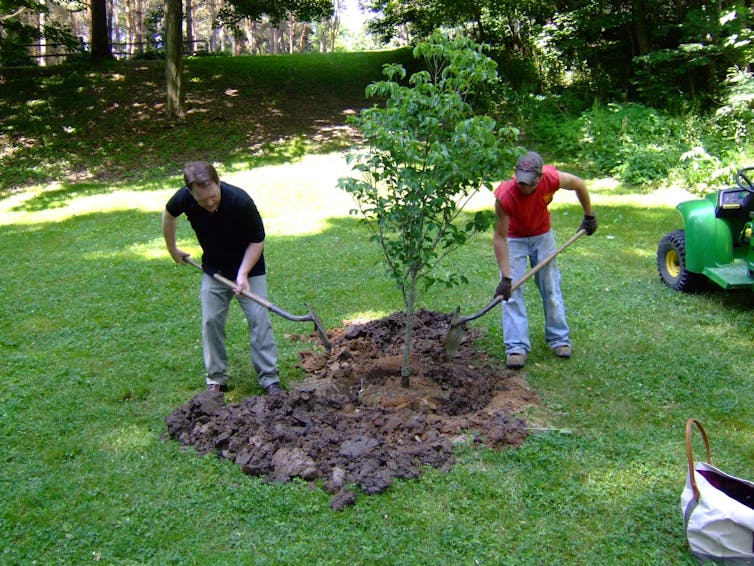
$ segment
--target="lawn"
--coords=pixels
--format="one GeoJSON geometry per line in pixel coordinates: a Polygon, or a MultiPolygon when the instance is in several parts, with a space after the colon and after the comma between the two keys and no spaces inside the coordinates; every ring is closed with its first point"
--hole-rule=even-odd
{"type": "MultiPolygon", "coordinates": [[[[0,390],[3,504],[0,508],[0,562],[10,564],[194,564],[694,564],[686,544],[679,502],[687,471],[683,427],[691,415],[701,420],[711,437],[713,462],[732,474],[752,478],[754,466],[754,395],[748,351],[754,337],[751,316],[754,297],[750,292],[675,293],[662,285],[655,270],[655,249],[662,235],[680,226],[673,206],[686,196],[679,190],[634,191],[605,179],[587,178],[600,224],[597,234],[582,238],[559,257],[575,355],[568,361],[553,358],[542,339],[541,309],[533,286],[528,291],[534,347],[524,373],[543,403],[526,416],[536,428],[521,448],[498,451],[459,447],[456,465],[449,471],[428,470],[418,480],[400,481],[380,496],[360,496],[355,505],[338,512],[330,510],[328,493],[299,481],[275,485],[244,475],[236,465],[211,456],[199,456],[164,438],[165,417],[203,388],[197,272],[171,263],[161,238],[160,215],[166,200],[181,183],[178,172],[187,148],[163,155],[151,149],[145,157],[154,169],[132,176],[37,181],[7,191],[0,202],[1,311],[0,342],[4,370],[0,390]]],[[[335,184],[348,170],[342,152],[311,153],[308,147],[277,165],[228,152],[219,161],[221,177],[250,191],[267,223],[270,300],[291,312],[305,312],[304,302],[312,305],[330,329],[357,318],[379,317],[401,308],[401,299],[385,274],[377,247],[349,210],[354,204],[335,184]]],[[[422,307],[470,315],[488,302],[498,281],[489,233],[472,241],[444,267],[462,271],[471,282],[460,289],[434,290],[421,298],[422,307]]],[[[243,319],[237,307],[229,320],[228,341],[235,389],[227,395],[232,402],[260,392],[248,364],[243,319]]],[[[284,385],[304,377],[297,365],[302,325],[274,317],[284,385]]],[[[558,194],[552,207],[554,228],[561,243],[579,227],[581,209],[567,194],[558,194]]],[[[485,331],[479,344],[504,365],[498,309],[471,324],[485,331]]],[[[179,222],[182,248],[199,252],[189,226],[179,222]]],[[[492,197],[485,191],[472,206],[489,207],[492,197]]],[[[85,154],[75,154],[85,170],[85,154]]]]}

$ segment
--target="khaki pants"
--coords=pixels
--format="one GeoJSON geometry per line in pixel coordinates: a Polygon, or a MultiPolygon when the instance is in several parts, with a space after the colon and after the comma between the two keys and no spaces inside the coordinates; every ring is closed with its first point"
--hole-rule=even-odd
{"type": "MultiPolygon", "coordinates": [[[[206,378],[207,384],[226,384],[228,380],[227,369],[227,358],[225,344],[225,331],[228,309],[231,301],[235,296],[243,310],[248,323],[250,343],[250,357],[257,374],[259,384],[264,388],[274,382],[278,382],[277,353],[275,340],[267,309],[248,298],[235,295],[232,289],[205,273],[202,278],[201,296],[202,310],[202,335],[204,360],[207,373],[206,378]]],[[[267,289],[266,276],[249,277],[251,293],[267,299],[267,289]]]]}

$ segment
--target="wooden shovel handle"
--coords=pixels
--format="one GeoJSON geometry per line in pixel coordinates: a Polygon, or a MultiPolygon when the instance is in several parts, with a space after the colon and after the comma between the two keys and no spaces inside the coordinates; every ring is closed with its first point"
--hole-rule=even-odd
{"type": "MultiPolygon", "coordinates": [[[[520,287],[528,280],[535,275],[548,264],[558,255],[567,248],[575,241],[586,233],[585,229],[580,229],[563,244],[553,252],[543,259],[528,271],[511,286],[511,293],[520,287]]],[[[485,307],[475,314],[459,318],[455,325],[468,322],[479,318],[487,313],[493,308],[504,300],[502,296],[498,295],[489,302],[485,307]]]]}
{"type": "MultiPolygon", "coordinates": [[[[312,320],[311,315],[298,316],[287,312],[275,305],[265,298],[248,291],[243,291],[243,295],[248,298],[271,311],[289,320],[296,321],[312,320]]],[[[235,282],[223,276],[219,273],[215,273],[212,277],[224,284],[234,290],[237,286],[235,282]]],[[[190,257],[185,255],[184,261],[202,271],[204,270],[201,265],[190,257]]]]}
{"type": "Polygon", "coordinates": [[[686,449],[690,482],[696,499],[699,499],[700,493],[695,478],[695,469],[691,437],[692,431],[692,426],[695,425],[699,430],[702,436],[705,445],[706,453],[706,462],[711,464],[711,453],[708,438],[706,432],[701,423],[696,419],[690,417],[687,421],[685,429],[686,445],[686,449]]]}

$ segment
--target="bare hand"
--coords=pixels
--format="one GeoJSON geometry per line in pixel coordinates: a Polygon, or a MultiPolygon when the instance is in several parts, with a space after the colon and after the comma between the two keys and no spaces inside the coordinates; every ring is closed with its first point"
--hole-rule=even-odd
{"type": "Polygon", "coordinates": [[[169,250],[170,255],[175,262],[179,264],[186,264],[186,258],[191,256],[190,254],[178,248],[173,249],[175,250],[169,250]]]}
{"type": "Polygon", "coordinates": [[[236,295],[240,296],[247,292],[250,292],[250,286],[248,281],[248,277],[244,276],[238,276],[235,281],[236,285],[234,291],[236,295]]]}

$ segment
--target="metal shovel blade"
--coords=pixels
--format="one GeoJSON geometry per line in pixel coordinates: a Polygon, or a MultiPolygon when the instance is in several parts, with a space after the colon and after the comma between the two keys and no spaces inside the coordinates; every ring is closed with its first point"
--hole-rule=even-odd
{"type": "Polygon", "coordinates": [[[313,309],[308,303],[304,303],[308,310],[311,316],[311,319],[314,325],[314,328],[318,335],[320,341],[322,345],[328,353],[331,353],[332,349],[331,343],[330,343],[326,332],[321,320],[317,315],[313,309]]]}
{"type": "MultiPolygon", "coordinates": [[[[460,341],[465,330],[465,323],[483,316],[503,300],[502,296],[497,296],[477,313],[464,317],[459,316],[460,308],[457,307],[452,317],[449,331],[446,336],[445,345],[445,349],[446,355],[451,356],[457,352],[460,345],[460,341]]],[[[562,245],[532,268],[523,276],[512,285],[511,292],[516,290],[545,266],[580,237],[586,233],[585,229],[580,229],[562,245]]]]}
{"type": "MultiPolygon", "coordinates": [[[[248,298],[278,315],[288,320],[296,322],[312,321],[314,325],[314,329],[322,345],[329,354],[332,350],[332,347],[327,336],[325,329],[320,319],[309,305],[305,303],[310,314],[304,315],[294,315],[273,304],[265,298],[257,295],[248,291],[244,291],[243,295],[248,298]]],[[[236,289],[236,283],[218,273],[214,273],[213,278],[231,288],[236,289]]],[[[197,262],[188,256],[183,259],[191,265],[203,272],[202,266],[197,262]]]]}
{"type": "Polygon", "coordinates": [[[460,345],[460,341],[462,336],[465,331],[465,325],[461,322],[460,311],[460,307],[456,307],[451,319],[450,328],[446,336],[445,349],[446,355],[451,356],[456,354],[460,345]]]}

